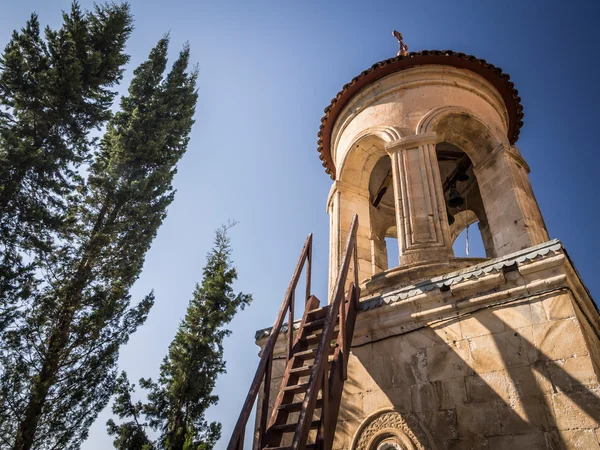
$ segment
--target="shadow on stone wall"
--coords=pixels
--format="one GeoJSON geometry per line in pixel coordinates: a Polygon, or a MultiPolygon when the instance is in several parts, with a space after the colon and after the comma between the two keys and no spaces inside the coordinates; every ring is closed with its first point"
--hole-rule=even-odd
{"type": "Polygon", "coordinates": [[[416,421],[429,432],[434,445],[422,442],[423,448],[456,449],[522,449],[599,448],[600,392],[597,375],[568,294],[555,293],[544,297],[482,309],[468,316],[354,347],[336,434],[341,437],[336,442],[337,448],[350,445],[348,441],[368,416],[382,408],[392,408],[402,414],[409,424],[416,421]]]}

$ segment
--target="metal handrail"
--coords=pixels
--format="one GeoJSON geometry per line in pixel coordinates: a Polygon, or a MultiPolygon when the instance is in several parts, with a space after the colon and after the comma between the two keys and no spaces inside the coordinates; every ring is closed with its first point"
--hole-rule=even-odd
{"type": "MultiPolygon", "coordinates": [[[[314,364],[311,370],[308,386],[298,419],[298,423],[291,446],[291,450],[297,450],[303,447],[307,440],[310,429],[312,414],[316,405],[318,393],[323,383],[328,383],[323,378],[328,365],[329,353],[324,350],[328,349],[333,336],[339,311],[345,311],[345,302],[341,301],[344,296],[344,289],[350,265],[350,256],[354,264],[354,281],[350,295],[351,301],[356,301],[354,293],[358,285],[357,249],[356,238],[359,217],[355,215],[352,221],[342,260],[342,265],[340,269],[331,302],[328,309],[327,316],[319,344],[320,351],[316,353],[314,364]]],[[[348,355],[347,340],[344,329],[344,312],[340,318],[340,326],[338,334],[339,353],[344,359],[342,365],[343,369],[342,376],[345,380],[345,367],[348,355]]],[[[323,410],[327,410],[329,399],[324,389],[323,402],[323,410]]],[[[323,417],[322,422],[324,426],[328,417],[323,417]]],[[[327,436],[327,430],[325,430],[324,436],[327,436]]]]}
{"type": "MultiPolygon", "coordinates": [[[[228,445],[227,450],[242,450],[246,426],[261,385],[263,384],[262,418],[266,418],[269,399],[273,352],[287,312],[288,314],[288,338],[287,359],[291,359],[294,316],[294,295],[304,264],[307,263],[306,276],[306,302],[310,296],[311,284],[312,247],[312,234],[309,234],[305,242],[294,272],[278,314],[266,344],[255,375],[228,445]]],[[[266,420],[260,420],[258,442],[262,441],[266,427],[266,420]]]]}

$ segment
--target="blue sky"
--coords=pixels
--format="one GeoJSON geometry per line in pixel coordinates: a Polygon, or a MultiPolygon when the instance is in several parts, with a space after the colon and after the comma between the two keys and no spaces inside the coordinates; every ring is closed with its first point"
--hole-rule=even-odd
{"type": "MultiPolygon", "coordinates": [[[[314,232],[314,291],[323,298],[326,294],[329,231],[325,203],[331,182],[321,166],[316,149],[316,136],[324,109],[344,84],[375,62],[395,55],[398,46],[390,31],[401,30],[410,50],[451,49],[482,57],[510,74],[520,93],[525,112],[524,125],[517,145],[532,168],[531,181],[551,236],[562,240],[593,296],[600,296],[600,286],[595,259],[600,252],[597,235],[600,188],[597,171],[600,166],[595,109],[600,102],[597,19],[600,9],[594,2],[510,1],[412,1],[329,2],[139,0],[131,2],[136,28],[127,47],[132,59],[123,85],[127,85],[132,72],[162,35],[170,30],[173,56],[187,40],[200,70],[198,107],[191,142],[175,180],[178,195],[147,257],[143,272],[132,293],[138,299],[154,288],[157,300],[147,322],[121,351],[120,365],[133,378],[155,376],[184,312],[212,242],[214,229],[232,217],[240,222],[231,232],[236,266],[239,272],[238,289],[254,294],[254,303],[234,319],[225,350],[228,373],[217,382],[220,404],[209,411],[208,419],[223,422],[223,437],[217,448],[224,449],[258,361],[253,331],[273,323],[306,233],[314,232]]],[[[42,24],[59,25],[61,9],[69,9],[69,1],[24,0],[19,2],[0,0],[0,47],[5,45],[13,29],[22,26],[32,11],[38,12],[42,24]]],[[[93,426],[84,450],[112,448],[104,425],[110,414],[106,410],[93,426]]],[[[464,252],[464,241],[456,246],[464,252]]]]}

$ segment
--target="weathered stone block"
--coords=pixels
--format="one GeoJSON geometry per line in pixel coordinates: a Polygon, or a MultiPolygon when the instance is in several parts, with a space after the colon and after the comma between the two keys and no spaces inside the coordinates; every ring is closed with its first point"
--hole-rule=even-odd
{"type": "Polygon", "coordinates": [[[489,437],[489,450],[515,450],[526,449],[531,450],[546,449],[546,442],[544,433],[540,432],[533,433],[517,435],[499,436],[489,437]]]}
{"type": "Polygon", "coordinates": [[[565,360],[553,361],[547,361],[546,367],[553,384],[562,391],[567,392],[584,389],[591,385],[598,386],[598,379],[595,373],[590,357],[584,356],[582,357],[570,358],[565,360]]]}
{"type": "Polygon", "coordinates": [[[456,412],[453,408],[452,410],[433,411],[418,413],[417,416],[426,429],[431,430],[436,430],[435,437],[434,435],[436,441],[441,442],[457,439],[459,436],[456,412]]]}
{"type": "Polygon", "coordinates": [[[348,378],[344,384],[344,395],[358,393],[378,389],[377,384],[366,368],[354,355],[350,354],[348,369],[348,378]]]}
{"type": "Polygon", "coordinates": [[[394,362],[392,358],[388,356],[384,357],[379,356],[371,360],[368,370],[371,377],[379,389],[390,389],[393,385],[393,378],[395,374],[395,369],[399,368],[394,366],[394,362]]]}
{"type": "Polygon", "coordinates": [[[482,373],[496,371],[504,369],[506,365],[500,353],[501,350],[496,339],[491,335],[485,335],[470,340],[469,342],[472,359],[472,367],[475,372],[480,374],[482,373]]]}
{"type": "Polygon", "coordinates": [[[553,410],[555,423],[559,430],[578,429],[591,429],[599,427],[600,409],[600,392],[597,390],[586,390],[584,391],[575,391],[568,393],[559,393],[552,396],[553,402],[553,410]]]}
{"type": "Polygon", "coordinates": [[[430,328],[426,327],[402,335],[402,339],[409,345],[410,345],[416,349],[424,349],[432,346],[436,344],[436,335],[434,331],[430,328]]]}
{"type": "Polygon", "coordinates": [[[569,294],[561,294],[547,297],[542,302],[548,320],[559,320],[574,317],[575,313],[573,307],[571,298],[569,294]]]}
{"type": "Polygon", "coordinates": [[[350,444],[350,437],[353,436],[363,420],[357,419],[353,420],[348,420],[338,421],[336,428],[336,432],[334,436],[334,441],[332,447],[333,450],[341,450],[349,448],[350,444]]]}
{"type": "Polygon", "coordinates": [[[533,326],[533,330],[534,342],[538,352],[537,360],[555,360],[588,355],[587,348],[580,328],[577,322],[572,319],[559,320],[551,321],[533,326]]]}
{"type": "Polygon", "coordinates": [[[452,343],[463,339],[460,325],[459,321],[451,321],[453,322],[448,322],[441,325],[433,326],[431,327],[435,334],[437,343],[452,343]]]}
{"type": "Polygon", "coordinates": [[[431,381],[442,380],[472,374],[472,369],[470,368],[471,356],[469,350],[467,340],[457,341],[452,345],[443,344],[427,348],[427,363],[431,381]]]}
{"type": "Polygon", "coordinates": [[[505,370],[485,373],[465,377],[466,394],[468,403],[487,402],[501,400],[507,402],[510,400],[510,396],[516,394],[516,388],[513,381],[505,370]]]}
{"type": "Polygon", "coordinates": [[[507,371],[508,375],[514,384],[517,391],[517,396],[537,396],[554,392],[553,387],[546,369],[545,363],[540,362],[532,366],[510,367],[507,371]]]}
{"type": "Polygon", "coordinates": [[[371,343],[367,343],[356,347],[352,347],[351,351],[351,355],[358,359],[363,365],[368,363],[368,362],[373,356],[373,348],[371,343]]]}
{"type": "Polygon", "coordinates": [[[460,325],[463,338],[466,339],[501,332],[505,331],[505,326],[504,321],[500,319],[495,315],[493,310],[489,308],[485,308],[476,312],[460,321],[460,325]]]}
{"type": "Polygon", "coordinates": [[[499,420],[501,422],[503,434],[520,434],[533,433],[543,431],[549,431],[550,427],[548,421],[548,416],[551,414],[550,409],[552,407],[546,404],[543,397],[527,397],[515,399],[509,403],[505,402],[496,402],[499,420]]]}
{"type": "Polygon", "coordinates": [[[476,403],[460,405],[456,408],[459,433],[459,438],[477,438],[483,436],[487,437],[501,434],[501,428],[495,404],[491,402],[485,403],[476,403]]]}
{"type": "Polygon", "coordinates": [[[393,404],[388,396],[383,392],[379,390],[372,391],[363,393],[363,402],[362,409],[365,414],[365,416],[373,412],[383,408],[389,407],[393,407],[393,404]]]}
{"type": "Polygon", "coordinates": [[[418,384],[411,386],[411,391],[413,402],[414,411],[417,412],[448,409],[454,408],[458,404],[463,404],[466,400],[465,384],[463,377],[446,380],[430,382],[422,384],[418,384]]]}
{"type": "Polygon", "coordinates": [[[347,392],[343,392],[343,407],[341,407],[339,412],[338,421],[343,421],[354,420],[359,418],[364,417],[363,402],[363,393],[355,393],[351,394],[347,392]]]}
{"type": "Polygon", "coordinates": [[[489,450],[488,439],[484,437],[472,437],[472,438],[447,441],[445,448],[449,450],[489,450]]]}
{"type": "Polygon", "coordinates": [[[500,355],[506,367],[510,367],[528,365],[535,360],[536,353],[535,348],[530,344],[533,340],[533,326],[529,326],[517,329],[512,329],[503,333],[500,333],[494,336],[497,343],[500,355]]]}
{"type": "Polygon", "coordinates": [[[538,324],[547,322],[548,320],[543,304],[543,300],[539,298],[530,300],[530,308],[532,324],[538,324]]]}
{"type": "Polygon", "coordinates": [[[386,394],[396,410],[400,412],[412,412],[413,410],[411,388],[407,387],[395,387],[385,391],[385,395],[386,394]]]}
{"type": "Polygon", "coordinates": [[[600,446],[596,438],[594,430],[565,430],[560,432],[560,437],[564,446],[569,449],[575,449],[596,450],[600,449],[600,446]]]}
{"type": "MultiPolygon", "coordinates": [[[[498,308],[490,309],[498,322],[503,322],[507,329],[514,329],[532,325],[532,314],[530,305],[528,301],[523,301],[517,304],[511,303],[499,306],[498,308]]],[[[499,325],[495,327],[499,327],[499,325]]]]}
{"type": "Polygon", "coordinates": [[[427,362],[424,348],[411,354],[406,354],[398,353],[374,358],[369,365],[369,372],[376,384],[382,389],[388,389],[392,387],[396,387],[403,386],[407,387],[412,384],[426,382],[428,378],[427,362]]]}

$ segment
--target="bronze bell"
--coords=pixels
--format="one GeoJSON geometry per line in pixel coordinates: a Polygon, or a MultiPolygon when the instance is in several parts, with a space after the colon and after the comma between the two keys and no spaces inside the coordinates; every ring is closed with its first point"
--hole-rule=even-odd
{"type": "Polygon", "coordinates": [[[466,181],[470,178],[469,177],[465,172],[462,172],[458,174],[456,180],[462,182],[466,181]]]}
{"type": "Polygon", "coordinates": [[[448,206],[454,208],[461,206],[465,203],[465,199],[459,194],[454,186],[453,185],[450,189],[448,202],[448,206]]]}
{"type": "Polygon", "coordinates": [[[448,222],[450,226],[454,224],[455,222],[455,218],[448,210],[447,212],[448,222]]]}

